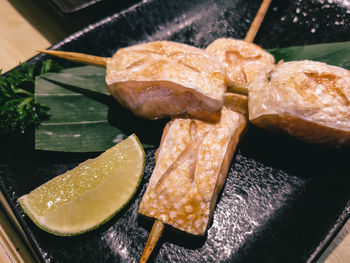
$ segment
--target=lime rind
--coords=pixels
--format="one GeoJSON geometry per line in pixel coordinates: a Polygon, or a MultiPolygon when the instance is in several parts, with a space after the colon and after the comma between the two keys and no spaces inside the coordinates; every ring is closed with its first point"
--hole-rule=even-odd
{"type": "MultiPolygon", "coordinates": [[[[62,229],[50,226],[50,222],[46,222],[47,216],[41,216],[33,213],[28,202],[28,198],[29,194],[24,195],[18,199],[19,203],[25,212],[33,222],[35,224],[41,229],[49,233],[60,236],[73,236],[82,234],[95,229],[107,222],[114,216],[124,208],[132,199],[135,195],[139,187],[142,180],[145,164],[145,153],[143,148],[139,140],[135,134],[133,134],[123,141],[130,139],[134,142],[133,143],[137,150],[138,156],[137,160],[142,160],[142,163],[137,165],[141,167],[138,172],[137,181],[133,190],[130,194],[122,203],[123,204],[117,207],[112,213],[105,215],[105,217],[89,227],[82,227],[81,229],[72,231],[62,231],[62,229]]],[[[98,188],[99,186],[95,187],[98,188]]]]}

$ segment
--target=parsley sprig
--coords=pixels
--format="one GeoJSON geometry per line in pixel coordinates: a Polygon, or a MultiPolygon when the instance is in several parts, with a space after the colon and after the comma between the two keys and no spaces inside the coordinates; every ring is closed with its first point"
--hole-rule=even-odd
{"type": "Polygon", "coordinates": [[[48,120],[50,116],[48,112],[50,107],[35,102],[34,98],[35,76],[44,74],[48,72],[56,72],[62,69],[58,64],[51,60],[46,60],[41,63],[41,67],[39,69],[36,65],[25,63],[21,64],[18,69],[11,71],[6,77],[2,77],[0,69],[0,134],[19,133],[23,133],[27,130],[34,127],[38,127],[42,121],[48,120]]]}

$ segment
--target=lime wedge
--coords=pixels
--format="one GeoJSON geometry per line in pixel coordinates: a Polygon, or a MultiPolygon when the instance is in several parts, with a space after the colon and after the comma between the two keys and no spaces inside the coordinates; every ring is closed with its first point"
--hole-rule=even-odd
{"type": "Polygon", "coordinates": [[[48,232],[58,235],[77,235],[96,228],[108,220],[128,203],[136,191],[141,181],[143,173],[145,156],[143,148],[138,139],[134,134],[123,141],[109,149],[94,159],[90,159],[82,163],[75,168],[61,175],[54,178],[35,189],[28,194],[22,196],[18,200],[23,209],[37,226],[48,232]]]}

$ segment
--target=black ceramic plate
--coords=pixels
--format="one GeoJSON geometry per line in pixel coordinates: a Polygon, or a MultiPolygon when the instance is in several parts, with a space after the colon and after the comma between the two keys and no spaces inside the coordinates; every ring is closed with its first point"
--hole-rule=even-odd
{"type": "MultiPolygon", "coordinates": [[[[327,149],[301,143],[290,138],[270,134],[252,127],[239,146],[229,172],[226,183],[218,200],[213,219],[206,236],[201,238],[184,235],[170,230],[166,231],[150,261],[158,262],[313,262],[349,216],[350,183],[348,159],[350,149],[327,149]]],[[[91,232],[75,237],[56,237],[37,228],[23,212],[17,202],[17,198],[83,160],[96,154],[72,154],[34,151],[32,138],[26,138],[3,138],[4,152],[0,175],[2,190],[40,258],[44,262],[138,262],[150,231],[151,223],[138,216],[137,209],[150,177],[154,164],[154,150],[146,150],[146,166],[144,180],[132,203],[106,224],[91,232]]],[[[167,39],[204,47],[218,37],[228,37],[243,38],[261,2],[256,0],[203,0],[193,1],[154,0],[143,2],[122,13],[109,17],[55,45],[53,49],[83,52],[103,56],[111,56],[118,48],[141,42],[162,39],[167,39]]],[[[311,1],[273,1],[255,42],[267,48],[341,41],[349,41],[350,29],[349,6],[345,6],[339,1],[311,1]]],[[[148,126],[136,135],[141,137],[147,132],[148,126]]],[[[48,57],[38,56],[31,60],[36,62],[48,57]]],[[[74,64],[60,60],[67,67],[74,64]]]]}
{"type": "Polygon", "coordinates": [[[88,7],[101,1],[103,0],[92,0],[88,1],[84,0],[49,0],[54,4],[55,4],[58,9],[62,12],[66,14],[72,13],[88,7]]]}
{"type": "Polygon", "coordinates": [[[127,6],[130,6],[140,0],[117,0],[119,1],[111,0],[47,0],[49,4],[53,5],[58,12],[62,15],[66,17],[73,15],[77,15],[82,16],[89,16],[95,17],[100,13],[109,14],[113,14],[113,9],[116,13],[116,8],[120,8],[117,10],[121,10],[127,6]]]}

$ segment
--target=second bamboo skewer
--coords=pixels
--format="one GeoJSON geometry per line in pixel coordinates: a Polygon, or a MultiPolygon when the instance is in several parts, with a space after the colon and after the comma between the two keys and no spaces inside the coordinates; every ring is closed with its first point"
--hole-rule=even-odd
{"type": "Polygon", "coordinates": [[[271,0],[264,0],[260,6],[260,7],[249,29],[244,39],[244,41],[251,43],[253,42],[256,35],[264,19],[266,13],[268,9],[271,2],[271,0]]]}
{"type": "MultiPolygon", "coordinates": [[[[146,263],[156,245],[161,236],[165,226],[164,225],[160,220],[156,219],[151,230],[149,237],[140,260],[140,263],[146,263]]],[[[261,25],[271,2],[271,0],[264,0],[261,5],[254,19],[250,28],[249,29],[244,41],[252,43],[261,25]]]]}

